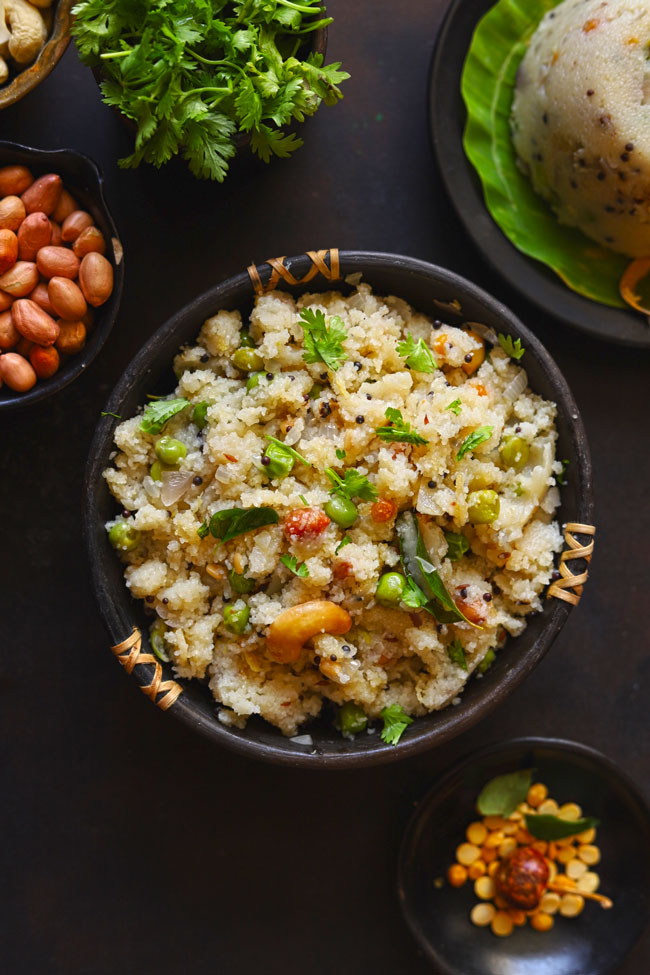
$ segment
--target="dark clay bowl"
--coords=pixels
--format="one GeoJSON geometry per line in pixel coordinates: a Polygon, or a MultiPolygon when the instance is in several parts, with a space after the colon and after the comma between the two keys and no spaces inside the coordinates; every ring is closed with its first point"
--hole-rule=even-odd
{"type": "Polygon", "coordinates": [[[0,141],[0,167],[17,164],[27,166],[36,177],[51,172],[57,173],[62,177],[65,188],[69,190],[84,209],[92,214],[96,224],[104,235],[107,245],[106,257],[113,263],[114,277],[114,289],[107,302],[95,310],[94,322],[85,346],[79,353],[70,357],[49,380],[40,380],[26,393],[16,393],[4,385],[0,388],[0,412],[17,409],[42,400],[58,392],[84,372],[103,346],[116,320],[122,294],[124,274],[123,253],[117,230],[103,193],[104,176],[95,162],[81,153],[71,150],[44,150],[27,147],[10,142],[0,141]]]}
{"type": "Polygon", "coordinates": [[[71,10],[76,0],[58,0],[52,9],[53,19],[49,36],[35,61],[30,65],[20,70],[19,66],[13,67],[10,61],[10,80],[0,87],[0,109],[7,107],[18,101],[47,77],[61,58],[70,40],[71,10]]]}
{"type": "Polygon", "coordinates": [[[650,902],[650,810],[636,786],[605,755],[575,742],[540,738],[524,738],[498,743],[468,757],[441,778],[418,805],[405,833],[399,860],[398,889],[402,911],[413,934],[440,975],[604,975],[616,969],[647,925],[650,902]],[[588,900],[579,918],[558,917],[551,931],[540,934],[527,925],[504,939],[472,924],[468,915],[477,901],[471,882],[459,889],[434,887],[434,878],[444,877],[467,826],[475,816],[475,802],[480,789],[491,777],[524,768],[535,768],[535,778],[546,783],[552,796],[561,802],[578,802],[584,813],[600,820],[597,841],[603,857],[596,869],[601,877],[600,891],[615,902],[609,911],[588,900]]]}
{"type": "MultiPolygon", "coordinates": [[[[543,611],[532,617],[523,635],[508,641],[483,679],[470,680],[459,705],[416,719],[397,747],[383,744],[378,733],[360,735],[353,741],[343,739],[325,717],[303,728],[313,737],[313,747],[296,745],[258,717],[250,720],[245,730],[224,727],[215,715],[215,703],[205,686],[196,681],[182,682],[183,690],[169,711],[216,743],[268,761],[319,768],[362,766],[394,761],[441,744],[466,729],[501,703],[541,660],[569,616],[570,605],[553,598],[545,602],[543,611]]],[[[397,294],[422,312],[445,319],[447,315],[436,302],[461,301],[464,320],[475,320],[520,337],[526,349],[525,364],[532,389],[558,404],[559,457],[571,457],[558,520],[592,524],[591,462],[584,429],[573,397],[561,373],[538,339],[502,304],[466,280],[449,271],[412,258],[380,253],[341,251],[340,255],[341,277],[360,271],[378,294],[397,294]]],[[[151,619],[144,614],[142,604],[131,598],[124,582],[122,564],[107,541],[104,523],[115,516],[117,508],[101,473],[109,465],[115,421],[107,416],[100,421],[90,449],[84,489],[84,525],[94,589],[113,646],[127,639],[136,625],[143,632],[143,650],[149,651],[147,633],[151,619]]],[[[195,338],[204,320],[220,309],[239,309],[245,317],[251,310],[254,295],[249,274],[244,272],[214,287],[177,313],[149,339],[124,373],[104,409],[124,417],[133,416],[148,393],[170,393],[175,385],[171,360],[179,347],[195,338]]],[[[333,289],[349,290],[343,280],[329,281],[319,273],[307,285],[281,286],[295,294],[333,289]]],[[[303,255],[284,261],[298,280],[312,267],[309,257],[303,255]]],[[[155,676],[152,662],[130,668],[141,686],[150,685],[155,676]]],[[[270,268],[264,264],[257,269],[263,282],[268,281],[270,268]]],[[[171,665],[164,665],[164,678],[173,679],[171,665]]]]}

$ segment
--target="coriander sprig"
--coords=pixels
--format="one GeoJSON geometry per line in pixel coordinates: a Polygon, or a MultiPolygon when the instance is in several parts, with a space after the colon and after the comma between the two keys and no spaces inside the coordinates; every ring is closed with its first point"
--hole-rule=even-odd
{"type": "Polygon", "coordinates": [[[390,425],[376,429],[376,433],[379,438],[386,442],[405,442],[417,446],[426,445],[429,441],[412,429],[410,423],[404,421],[401,410],[389,407],[385,410],[385,416],[390,425]]]}
{"type": "Polygon", "coordinates": [[[299,324],[303,327],[305,351],[302,356],[306,363],[324,362],[334,372],[349,358],[342,345],[342,341],[347,337],[347,331],[343,322],[338,316],[331,316],[327,321],[323,312],[319,309],[306,308],[301,311],[299,324]]]}

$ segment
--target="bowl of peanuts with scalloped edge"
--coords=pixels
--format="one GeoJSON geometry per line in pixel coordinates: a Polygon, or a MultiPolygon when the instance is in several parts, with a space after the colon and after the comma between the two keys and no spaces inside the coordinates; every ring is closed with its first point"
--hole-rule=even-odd
{"type": "Polygon", "coordinates": [[[501,975],[505,972],[602,975],[614,971],[645,929],[650,905],[650,812],[645,798],[614,762],[590,747],[575,742],[546,738],[524,738],[500,742],[472,754],[444,775],[418,805],[405,833],[400,856],[398,885],[402,910],[411,930],[441,975],[501,975]]]}
{"type": "Polygon", "coordinates": [[[4,142],[0,144],[0,410],[11,409],[46,398],[66,386],[86,369],[106,340],[117,314],[123,285],[122,249],[111,214],[104,199],[102,174],[91,159],[70,150],[43,151],[4,142]]]}

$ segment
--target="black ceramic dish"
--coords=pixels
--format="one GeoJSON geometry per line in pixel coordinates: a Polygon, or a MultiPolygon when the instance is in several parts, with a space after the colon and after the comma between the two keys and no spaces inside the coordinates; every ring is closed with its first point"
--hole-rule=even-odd
{"type": "Polygon", "coordinates": [[[495,0],[453,0],[444,19],[435,46],[429,78],[429,115],[432,146],[449,197],[466,231],[490,265],[514,287],[545,312],[578,329],[600,339],[628,346],[650,348],[650,327],[643,315],[593,302],[572,291],[548,268],[516,249],[495,223],[486,206],[479,178],[464,152],[463,141],[466,113],[461,93],[461,75],[474,30],[479,20],[494,4],[495,0]]]}
{"type": "Polygon", "coordinates": [[[121,299],[124,275],[124,266],[122,248],[114,222],[103,194],[103,175],[95,162],[83,154],[67,149],[49,151],[22,146],[15,143],[0,141],[0,166],[19,164],[27,166],[36,177],[49,172],[59,173],[65,186],[85,210],[91,213],[107,244],[106,256],[114,266],[114,289],[108,301],[95,311],[94,323],[84,348],[80,353],[70,357],[49,380],[39,380],[27,393],[15,393],[4,384],[0,390],[0,413],[20,408],[47,398],[66,386],[85,370],[102,348],[115,322],[121,299]]]}
{"type": "Polygon", "coordinates": [[[398,892],[407,924],[440,975],[605,975],[617,966],[638,939],[647,923],[650,903],[650,810],[634,784],[605,756],[581,744],[555,739],[523,738],[498,743],[470,756],[447,773],[419,804],[407,828],[401,848],[398,872],[398,892]],[[597,869],[601,878],[601,892],[613,899],[614,907],[607,911],[589,901],[579,918],[558,918],[550,932],[538,933],[529,926],[515,929],[511,937],[496,938],[489,929],[474,927],[468,916],[477,899],[471,883],[459,889],[434,886],[434,878],[444,877],[467,825],[473,820],[476,798],[481,788],[491,777],[522,768],[532,768],[559,801],[579,803],[586,814],[599,818],[598,842],[603,857],[597,869]]]}
{"type": "MultiPolygon", "coordinates": [[[[495,663],[481,680],[470,680],[459,705],[416,720],[397,747],[384,744],[377,733],[359,735],[353,742],[342,738],[325,717],[304,728],[313,736],[314,749],[296,745],[260,719],[251,719],[244,731],[223,726],[215,716],[215,703],[204,686],[189,681],[170,711],[215,742],[252,756],[281,763],[314,767],[363,766],[397,760],[435,746],[460,733],[505,699],[543,657],[569,615],[571,606],[554,598],[545,602],[543,611],[531,618],[524,635],[510,641],[498,655],[495,663]]],[[[559,370],[541,344],[508,309],[469,282],[448,271],[414,259],[386,254],[342,251],[340,255],[341,277],[359,271],[379,294],[396,294],[431,316],[446,318],[437,301],[461,300],[464,320],[479,321],[521,338],[527,350],[524,362],[532,388],[558,404],[559,457],[571,457],[559,520],[592,524],[593,509],[590,456],[583,427],[575,402],[559,370]]],[[[125,588],[122,565],[107,541],[104,523],[115,515],[116,507],[101,473],[109,464],[115,421],[108,417],[101,420],[91,445],[84,490],[84,524],[93,584],[101,613],[114,645],[129,637],[135,624],[146,634],[151,621],[125,588]]],[[[195,338],[204,319],[222,308],[239,308],[245,317],[254,302],[250,276],[245,272],[218,285],[181,310],[154,334],[127,368],[105,408],[124,417],[133,416],[148,394],[172,392],[175,383],[171,368],[172,359],[179,346],[195,338]]],[[[330,282],[319,273],[308,285],[289,288],[294,293],[346,287],[343,281],[330,282]]],[[[304,255],[284,261],[298,280],[312,267],[309,258],[304,255]]],[[[138,666],[133,672],[141,686],[152,683],[153,666],[138,666]]],[[[269,266],[257,268],[263,282],[269,279],[269,266]]],[[[165,666],[165,677],[172,678],[171,667],[165,666]]]]}

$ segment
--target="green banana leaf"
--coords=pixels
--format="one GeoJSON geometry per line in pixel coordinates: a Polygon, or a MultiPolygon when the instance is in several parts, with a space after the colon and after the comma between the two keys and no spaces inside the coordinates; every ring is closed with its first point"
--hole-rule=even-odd
{"type": "Polygon", "coordinates": [[[557,5],[560,0],[500,0],[480,21],[475,30],[463,70],[461,88],[467,111],[467,122],[464,134],[464,150],[480,177],[488,210],[501,230],[519,250],[550,267],[571,289],[588,298],[609,306],[626,307],[619,294],[619,280],[630,259],[600,246],[577,229],[560,225],[548,204],[534,192],[527,178],[518,167],[511,139],[509,120],[517,69],[533,34],[545,13],[557,5]]]}

